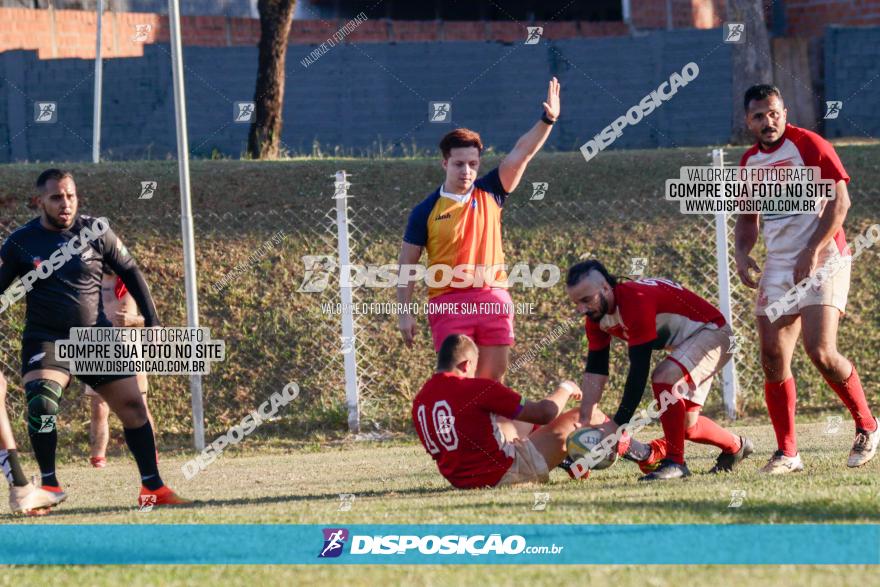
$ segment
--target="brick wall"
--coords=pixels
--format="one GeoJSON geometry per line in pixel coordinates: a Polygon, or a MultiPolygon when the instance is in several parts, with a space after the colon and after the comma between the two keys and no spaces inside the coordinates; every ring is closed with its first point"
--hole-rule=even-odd
{"type": "MultiPolygon", "coordinates": [[[[0,8],[0,52],[17,49],[37,50],[40,59],[75,57],[94,58],[96,16],[93,11],[71,10],[37,10],[18,8],[0,8]]],[[[408,21],[371,20],[361,24],[350,36],[352,42],[463,41],[491,41],[517,42],[525,38],[525,25],[507,21],[466,22],[408,21]]],[[[786,0],[787,35],[820,39],[829,23],[847,26],[880,25],[880,0],[786,0]]],[[[199,46],[254,46],[259,41],[259,21],[251,18],[215,16],[181,16],[183,44],[199,46]]],[[[106,12],[103,18],[103,50],[106,57],[141,56],[144,43],[132,41],[137,25],[150,25],[152,29],[147,43],[167,43],[169,35],[167,17],[158,13],[106,12]]],[[[674,28],[718,28],[724,20],[725,0],[671,0],[674,28]]],[[[626,36],[629,30],[622,22],[544,22],[544,38],[554,40],[589,37],[626,36]]],[[[321,44],[346,21],[294,20],[291,30],[291,44],[321,44]]],[[[666,29],[667,0],[633,0],[632,23],[638,29],[666,29]]]]}
{"type": "MultiPolygon", "coordinates": [[[[672,24],[674,29],[690,28],[698,28],[703,29],[720,27],[723,21],[725,7],[724,0],[671,0],[672,16],[672,24]]],[[[633,25],[639,29],[665,29],[667,25],[667,15],[668,9],[667,0],[632,0],[631,14],[633,25]]]]}
{"type": "Polygon", "coordinates": [[[786,0],[785,5],[787,28],[787,35],[792,36],[817,38],[824,35],[826,26],[833,24],[845,26],[880,26],[880,0],[786,0]]]}
{"type": "MultiPolygon", "coordinates": [[[[79,57],[95,58],[96,13],[87,11],[71,10],[40,10],[0,8],[0,52],[18,49],[36,50],[40,59],[79,57]]],[[[525,25],[506,21],[492,22],[437,22],[370,20],[359,25],[348,38],[353,42],[460,41],[483,41],[522,42],[526,36],[525,25]]],[[[146,43],[167,43],[169,39],[168,19],[165,15],[150,13],[107,12],[103,17],[103,54],[107,57],[129,57],[142,55],[145,42],[132,41],[138,25],[149,25],[151,30],[146,43]]],[[[258,19],[216,16],[181,16],[181,35],[185,45],[204,46],[254,46],[259,42],[260,31],[258,19]]],[[[560,22],[544,24],[543,38],[553,40],[587,37],[622,36],[629,34],[624,23],[560,22]]],[[[292,44],[320,44],[348,21],[294,20],[289,38],[292,44]]]]}
{"type": "MultiPolygon", "coordinates": [[[[0,18],[4,24],[0,32],[0,52],[18,49],[35,49],[40,59],[76,57],[83,58],[95,58],[95,36],[97,16],[94,12],[74,10],[40,10],[0,8],[0,18]]],[[[103,16],[102,30],[103,54],[107,57],[142,56],[144,44],[169,42],[168,20],[166,16],[154,13],[106,12],[103,16]],[[133,41],[138,27],[146,24],[150,29],[145,42],[133,41]]],[[[201,46],[255,45],[259,38],[259,21],[255,19],[195,16],[181,16],[181,33],[185,44],[201,46]]]]}
{"type": "Polygon", "coordinates": [[[691,6],[693,25],[696,28],[719,28],[725,20],[725,12],[726,8],[725,4],[725,0],[692,0],[691,6]]]}
{"type": "MultiPolygon", "coordinates": [[[[820,38],[824,35],[826,27],[830,25],[853,26],[880,26],[880,0],[783,0],[787,27],[786,36],[820,38]]],[[[725,21],[726,0],[672,0],[673,28],[718,28],[725,21]]],[[[664,29],[667,25],[667,0],[632,0],[632,20],[635,27],[641,29],[664,29]]],[[[769,24],[772,20],[772,3],[768,0],[765,4],[765,15],[769,24]]]]}

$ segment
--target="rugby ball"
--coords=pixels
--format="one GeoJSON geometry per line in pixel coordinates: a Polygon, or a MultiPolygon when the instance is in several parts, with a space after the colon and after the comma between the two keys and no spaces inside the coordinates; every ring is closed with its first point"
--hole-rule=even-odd
{"type": "MultiPolygon", "coordinates": [[[[595,427],[584,427],[576,430],[569,435],[566,441],[566,448],[569,456],[575,461],[589,454],[595,445],[599,445],[607,434],[602,429],[595,427]]],[[[614,464],[618,457],[616,443],[606,453],[602,460],[589,468],[595,470],[599,470],[607,468],[614,464]]]]}

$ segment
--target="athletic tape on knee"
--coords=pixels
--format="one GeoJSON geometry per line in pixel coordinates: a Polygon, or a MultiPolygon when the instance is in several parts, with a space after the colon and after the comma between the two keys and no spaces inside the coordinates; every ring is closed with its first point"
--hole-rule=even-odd
{"type": "Polygon", "coordinates": [[[25,388],[28,413],[28,428],[30,433],[49,433],[54,431],[63,389],[59,383],[48,379],[36,379],[25,384],[25,388]]]}

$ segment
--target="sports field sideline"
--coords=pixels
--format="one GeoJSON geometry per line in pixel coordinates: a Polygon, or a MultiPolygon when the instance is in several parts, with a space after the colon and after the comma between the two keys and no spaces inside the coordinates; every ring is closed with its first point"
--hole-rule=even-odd
{"type": "MultiPolygon", "coordinates": [[[[584,524],[626,523],[880,523],[880,499],[875,482],[880,463],[874,462],[860,469],[845,468],[845,459],[851,440],[852,424],[844,424],[837,433],[827,434],[825,421],[802,424],[799,429],[806,472],[782,478],[759,476],[756,471],[773,449],[771,426],[760,424],[740,426],[734,423],[731,428],[756,440],[758,453],[733,474],[705,475],[714,462],[714,453],[701,445],[689,445],[689,463],[695,475],[682,483],[645,486],[636,481],[640,471],[631,463],[622,461],[584,481],[573,482],[559,469],[551,474],[552,484],[465,491],[455,490],[437,474],[435,466],[421,446],[408,437],[383,442],[346,440],[329,444],[267,449],[243,444],[242,450],[226,452],[204,471],[187,481],[179,469],[189,456],[162,457],[160,464],[169,484],[185,496],[202,502],[193,507],[138,512],[135,465],[128,456],[110,457],[107,469],[93,470],[85,459],[61,463],[58,470],[70,498],[49,515],[39,518],[4,518],[5,523],[52,524],[128,523],[249,523],[257,524],[456,523],[584,524]],[[534,511],[535,492],[550,493],[545,511],[534,511]],[[354,494],[349,511],[341,511],[340,494],[354,494]],[[734,490],[745,491],[741,507],[730,507],[734,490]]],[[[660,432],[655,425],[638,436],[648,439],[660,432]]]]}
{"type": "MultiPolygon", "coordinates": [[[[437,523],[584,524],[755,523],[759,524],[880,523],[880,501],[875,482],[880,462],[855,470],[845,468],[844,461],[851,437],[851,424],[830,435],[824,419],[800,425],[801,444],[807,472],[781,477],[757,476],[756,469],[772,447],[772,428],[761,424],[735,424],[731,427],[756,439],[759,453],[733,474],[705,475],[715,458],[701,445],[692,445],[689,462],[695,475],[681,483],[646,486],[637,482],[638,470],[632,463],[620,462],[585,481],[572,481],[561,471],[552,472],[550,485],[468,491],[454,490],[436,474],[435,466],[419,445],[406,436],[387,441],[339,441],[330,443],[267,448],[242,445],[241,450],[228,452],[189,482],[179,470],[187,455],[162,458],[166,478],[183,495],[202,501],[192,508],[138,512],[135,491],[136,468],[129,457],[116,455],[104,470],[93,470],[84,459],[62,462],[59,469],[71,498],[49,515],[39,518],[2,518],[6,524],[326,524],[331,525],[437,523]],[[546,492],[550,496],[544,511],[534,511],[535,492],[546,492]],[[354,495],[349,511],[341,511],[340,493],[354,495]],[[734,491],[744,491],[740,507],[731,507],[734,491]]],[[[78,585],[184,585],[203,580],[235,586],[263,582],[310,586],[329,579],[349,585],[405,584],[418,585],[482,584],[527,585],[554,579],[567,583],[575,572],[579,582],[610,581],[617,585],[675,585],[685,581],[722,581],[726,585],[868,585],[877,572],[872,567],[738,566],[665,567],[649,566],[596,567],[467,565],[458,567],[384,566],[325,568],[271,566],[225,566],[201,567],[167,565],[148,567],[28,567],[0,577],[0,585],[46,584],[60,578],[78,585]]],[[[653,426],[639,435],[649,439],[660,430],[653,426]]]]}
{"type": "MultiPolygon", "coordinates": [[[[448,486],[411,433],[395,431],[387,442],[357,441],[343,435],[341,417],[318,404],[288,415],[263,433],[227,453],[189,482],[180,470],[193,453],[161,450],[189,445],[185,395],[153,395],[159,421],[162,475],[181,495],[201,501],[192,508],[138,512],[135,465],[128,455],[116,450],[105,470],[91,469],[84,455],[83,405],[77,393],[67,395],[65,422],[59,444],[59,474],[70,499],[43,519],[3,517],[4,524],[375,524],[458,523],[533,524],[822,523],[880,523],[880,499],[876,487],[878,462],[853,471],[843,465],[854,433],[848,417],[836,433],[826,433],[826,416],[844,414],[842,406],[832,413],[828,404],[807,405],[798,418],[799,432],[807,472],[782,479],[759,477],[756,471],[774,449],[773,433],[764,415],[730,423],[730,429],[754,438],[758,452],[733,475],[707,476],[715,455],[700,445],[691,445],[688,455],[694,477],[674,486],[646,487],[636,482],[639,472],[631,463],[621,462],[583,482],[572,482],[562,471],[553,472],[551,485],[461,492],[448,486]],[[534,509],[536,492],[549,494],[544,511],[534,509]],[[340,494],[351,494],[349,510],[341,509],[340,494]],[[299,427],[298,421],[311,418],[311,427],[299,427]],[[302,433],[311,434],[312,441],[301,442],[302,433]]],[[[431,567],[431,573],[388,567],[292,570],[284,567],[190,567],[72,568],[63,578],[84,584],[187,584],[198,580],[236,584],[263,580],[307,584],[329,579],[355,585],[406,582],[410,584],[534,584],[538,578],[570,581],[572,570],[564,567],[532,566],[503,567],[511,571],[508,580],[495,568],[474,565],[460,568],[431,567]]],[[[640,567],[577,568],[583,580],[610,580],[620,584],[676,585],[686,580],[723,580],[725,584],[870,584],[870,568],[742,567],[731,568],[640,567]]],[[[102,208],[128,174],[110,167],[90,179],[92,202],[102,208]]],[[[291,167],[310,169],[312,194],[300,192],[299,202],[323,189],[327,173],[343,164],[355,169],[370,162],[294,162],[291,167]]],[[[200,162],[205,181],[217,185],[238,174],[241,162],[200,162]]],[[[63,576],[55,568],[18,569],[0,582],[14,579],[16,584],[44,583],[63,576]]],[[[177,248],[155,247],[147,239],[141,246],[159,274],[166,275],[177,248]]],[[[661,178],[679,163],[683,152],[669,149],[652,158],[651,174],[661,178]]],[[[428,172],[433,161],[394,161],[382,166],[387,178],[410,175],[416,167],[428,172]]],[[[535,162],[542,175],[560,175],[572,155],[554,154],[535,162]]],[[[877,171],[870,160],[877,147],[848,147],[866,179],[877,171]]],[[[267,186],[293,170],[274,164],[250,164],[267,186]]],[[[640,155],[627,153],[612,156],[601,172],[611,178],[640,155]]],[[[848,339],[842,344],[857,355],[873,355],[873,338],[848,339]]],[[[234,421],[243,411],[240,397],[211,407],[234,421]]],[[[576,199],[581,191],[571,179],[559,188],[566,198],[576,199]]],[[[226,420],[211,420],[207,442],[225,431],[226,420]]],[[[395,410],[398,431],[408,429],[407,411],[395,410]]],[[[24,182],[32,166],[15,166],[13,176],[24,182]]],[[[645,440],[661,433],[656,425],[638,435],[645,440]]],[[[866,324],[848,321],[847,327],[860,333],[866,324]]],[[[13,406],[19,403],[18,390],[9,389],[13,406]]],[[[249,278],[231,296],[248,291],[249,278]]],[[[368,192],[384,199],[391,197],[370,187],[368,192]]],[[[859,288],[857,295],[871,297],[870,288],[859,288]]],[[[390,328],[384,334],[389,344],[396,333],[390,328]]],[[[27,454],[26,471],[37,470],[27,454]]],[[[691,150],[689,156],[704,156],[704,150],[691,150]]]]}

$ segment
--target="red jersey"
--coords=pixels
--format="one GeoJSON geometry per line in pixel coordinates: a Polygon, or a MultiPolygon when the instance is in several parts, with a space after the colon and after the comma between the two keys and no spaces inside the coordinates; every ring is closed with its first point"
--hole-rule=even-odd
{"type": "Polygon", "coordinates": [[[503,451],[504,438],[496,423],[496,414],[513,420],[521,411],[524,400],[518,393],[498,382],[487,379],[466,378],[452,373],[437,373],[425,383],[413,401],[412,419],[423,446],[436,462],[440,473],[456,488],[472,488],[496,485],[513,463],[513,455],[503,451]]]}
{"type": "MultiPolygon", "coordinates": [[[[849,182],[850,178],[831,144],[814,132],[787,124],[780,141],[770,150],[765,150],[757,143],[742,155],[740,166],[795,166],[820,167],[821,179],[849,182]]],[[[762,219],[764,239],[767,249],[766,268],[788,270],[806,246],[818,223],[821,214],[764,214],[762,219]]],[[[835,247],[841,255],[849,255],[844,232],[841,227],[834,235],[827,251],[820,251],[820,259],[832,252],[835,247]]]]}
{"type": "Polygon", "coordinates": [[[604,316],[598,323],[587,318],[585,325],[589,351],[607,349],[613,336],[626,341],[629,346],[641,345],[656,339],[654,349],[674,349],[709,322],[722,327],[726,322],[720,311],[710,303],[696,294],[673,281],[661,278],[646,278],[636,281],[624,281],[613,288],[616,305],[615,311],[604,316]]]}
{"type": "Polygon", "coordinates": [[[117,300],[121,300],[128,292],[126,287],[121,278],[117,276],[115,284],[114,291],[117,300]]]}

